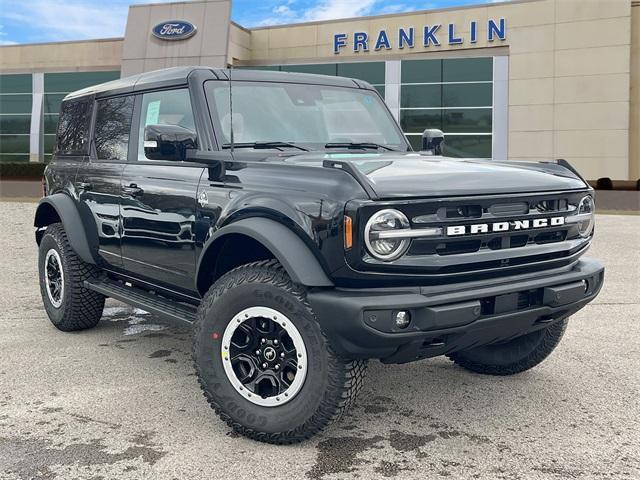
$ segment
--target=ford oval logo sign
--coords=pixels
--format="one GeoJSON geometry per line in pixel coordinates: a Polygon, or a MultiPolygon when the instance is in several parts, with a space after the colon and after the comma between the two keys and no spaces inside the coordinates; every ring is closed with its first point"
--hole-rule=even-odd
{"type": "Polygon", "coordinates": [[[189,22],[177,20],[173,20],[160,23],[152,29],[152,34],[156,37],[163,40],[182,40],[193,36],[196,32],[196,27],[189,22]]]}

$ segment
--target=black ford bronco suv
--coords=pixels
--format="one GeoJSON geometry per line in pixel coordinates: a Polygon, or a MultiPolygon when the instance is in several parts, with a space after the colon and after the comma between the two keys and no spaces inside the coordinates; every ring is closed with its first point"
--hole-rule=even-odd
{"type": "Polygon", "coordinates": [[[425,130],[423,152],[414,152],[378,93],[368,83],[346,78],[258,71],[181,67],[138,75],[72,93],[62,103],[55,154],[45,173],[43,197],[35,214],[41,293],[48,316],[58,329],[71,332],[96,326],[108,296],[170,320],[194,324],[193,359],[204,395],[222,419],[237,431],[258,441],[290,443],[306,439],[342,415],[362,385],[367,359],[400,364],[443,354],[470,371],[494,375],[514,374],[534,367],[549,355],[561,339],[569,317],[597,296],[603,281],[602,264],[582,256],[591,243],[594,227],[593,190],[566,161],[536,163],[447,158],[441,155],[442,135],[425,130]]]}

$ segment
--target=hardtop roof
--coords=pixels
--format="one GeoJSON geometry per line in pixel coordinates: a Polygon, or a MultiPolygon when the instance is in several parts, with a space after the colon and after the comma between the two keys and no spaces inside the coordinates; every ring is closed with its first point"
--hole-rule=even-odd
{"type": "Polygon", "coordinates": [[[361,88],[373,90],[372,86],[365,81],[341,77],[312,74],[283,72],[263,70],[237,69],[218,69],[201,66],[190,66],[186,67],[175,67],[143,73],[107,82],[72,92],[67,95],[64,100],[80,98],[87,96],[94,96],[98,97],[130,93],[153,89],[180,86],[186,86],[190,75],[197,71],[210,72],[212,79],[227,80],[230,74],[233,81],[283,82],[334,86],[352,88],[361,88]]]}

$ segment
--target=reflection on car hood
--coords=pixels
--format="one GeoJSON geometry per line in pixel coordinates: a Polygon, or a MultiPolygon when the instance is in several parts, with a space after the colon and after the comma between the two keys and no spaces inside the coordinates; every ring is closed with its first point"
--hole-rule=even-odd
{"type": "Polygon", "coordinates": [[[286,163],[321,167],[324,160],[342,161],[351,163],[367,180],[379,198],[419,197],[517,193],[582,189],[586,187],[585,183],[571,171],[556,163],[501,161],[478,159],[461,159],[423,155],[417,153],[388,152],[390,153],[327,154],[323,153],[298,155],[287,158],[286,163]]]}

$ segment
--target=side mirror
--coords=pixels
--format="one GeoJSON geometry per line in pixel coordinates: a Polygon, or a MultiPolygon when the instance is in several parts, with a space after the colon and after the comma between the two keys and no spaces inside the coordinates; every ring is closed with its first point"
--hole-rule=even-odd
{"type": "Polygon", "coordinates": [[[144,130],[144,146],[145,156],[150,159],[155,160],[184,161],[187,156],[187,149],[197,149],[197,138],[195,132],[183,127],[175,125],[156,124],[158,125],[147,125],[144,130]]]}
{"type": "Polygon", "coordinates": [[[443,148],[444,144],[444,135],[442,131],[437,129],[425,129],[422,135],[422,151],[428,154],[435,155],[442,155],[443,148]]]}

